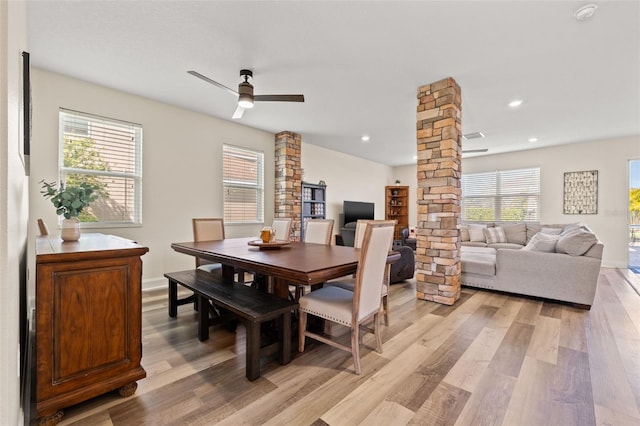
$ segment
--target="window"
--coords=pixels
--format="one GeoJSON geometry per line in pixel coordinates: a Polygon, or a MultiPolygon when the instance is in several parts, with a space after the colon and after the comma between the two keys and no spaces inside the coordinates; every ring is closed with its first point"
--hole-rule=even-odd
{"type": "Polygon", "coordinates": [[[535,222],[540,220],[540,168],[530,168],[526,169],[469,174],[463,174],[461,182],[462,188],[462,221],[530,221],[535,222]]]}
{"type": "Polygon", "coordinates": [[[228,145],[223,145],[223,174],[224,196],[224,217],[225,223],[262,223],[264,219],[264,153],[228,145]]]}
{"type": "Polygon", "coordinates": [[[60,144],[59,172],[61,181],[68,186],[85,182],[93,186],[97,199],[78,217],[84,226],[100,227],[138,225],[142,222],[141,202],[142,180],[142,129],[140,125],[79,112],[61,109],[59,114],[60,144]]]}

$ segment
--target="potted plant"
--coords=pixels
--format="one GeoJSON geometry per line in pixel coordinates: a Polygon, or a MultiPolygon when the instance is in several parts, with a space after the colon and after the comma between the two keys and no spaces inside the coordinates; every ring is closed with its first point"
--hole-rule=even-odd
{"type": "Polygon", "coordinates": [[[61,238],[65,241],[77,241],[80,237],[80,224],[78,217],[89,204],[97,198],[94,194],[94,188],[91,184],[84,182],[74,185],[67,186],[62,182],[58,185],[54,182],[48,183],[42,180],[42,193],[44,197],[50,199],[56,210],[56,214],[64,216],[62,224],[61,238]]]}

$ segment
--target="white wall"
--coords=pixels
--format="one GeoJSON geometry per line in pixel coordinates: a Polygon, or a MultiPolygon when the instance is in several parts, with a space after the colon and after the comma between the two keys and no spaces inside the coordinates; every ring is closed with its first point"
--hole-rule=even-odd
{"type": "Polygon", "coordinates": [[[384,219],[385,212],[384,208],[385,198],[384,186],[393,184],[392,168],[389,166],[330,150],[304,142],[304,135],[302,135],[301,160],[303,171],[303,181],[311,183],[318,183],[321,179],[327,183],[326,218],[335,220],[334,234],[339,234],[340,215],[342,212],[344,200],[353,201],[371,202],[375,203],[375,219],[384,219]]]}
{"type": "Polygon", "coordinates": [[[27,188],[22,152],[22,61],[21,52],[27,50],[26,19],[25,1],[1,1],[0,6],[0,292],[2,296],[2,306],[0,312],[0,374],[0,425],[15,425],[23,423],[20,405],[19,348],[20,338],[19,334],[20,315],[20,287],[26,285],[25,268],[28,205],[27,188]]]}
{"type": "MultiPolygon", "coordinates": [[[[50,201],[40,195],[40,179],[58,180],[58,113],[60,107],[142,124],[143,130],[143,227],[82,230],[86,232],[111,233],[135,240],[151,249],[144,257],[143,278],[145,282],[162,278],[163,273],[193,267],[195,259],[175,252],[169,247],[172,242],[192,240],[191,217],[222,217],[222,144],[226,143],[261,150],[265,155],[265,223],[271,223],[274,209],[274,138],[273,134],[215,118],[47,71],[34,69],[32,74],[33,100],[32,182],[30,187],[31,219],[29,225],[37,235],[36,218],[43,218],[48,224],[52,233],[58,233],[58,218],[50,201]]],[[[262,224],[250,226],[225,226],[226,237],[257,235],[262,224]]]]}
{"type": "Polygon", "coordinates": [[[627,225],[628,203],[628,160],[640,157],[640,136],[588,142],[502,154],[463,159],[462,164],[463,173],[471,173],[496,170],[504,170],[531,167],[541,167],[541,223],[568,223],[580,221],[585,223],[594,230],[604,244],[603,265],[613,267],[628,267],[628,230],[627,225]],[[598,215],[563,215],[563,194],[564,172],[598,170],[598,215]]]}
{"type": "Polygon", "coordinates": [[[415,164],[410,165],[393,167],[393,180],[397,179],[401,181],[400,185],[409,186],[409,208],[408,215],[409,213],[408,223],[410,228],[415,228],[417,224],[417,168],[415,164]]]}

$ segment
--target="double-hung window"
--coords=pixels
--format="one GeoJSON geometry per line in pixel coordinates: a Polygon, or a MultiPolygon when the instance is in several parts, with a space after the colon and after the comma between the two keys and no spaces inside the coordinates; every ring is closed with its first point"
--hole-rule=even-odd
{"type": "Polygon", "coordinates": [[[527,221],[536,222],[540,220],[540,168],[529,168],[525,169],[498,171],[469,174],[463,174],[461,182],[462,190],[462,221],[527,221]]]}
{"type": "Polygon", "coordinates": [[[84,226],[106,227],[133,226],[142,224],[142,125],[69,110],[61,109],[59,113],[60,144],[59,170],[60,180],[68,186],[86,183],[92,186],[97,197],[78,217],[84,226]]]}
{"type": "Polygon", "coordinates": [[[262,223],[264,219],[264,154],[261,152],[229,145],[223,145],[223,179],[224,201],[224,217],[225,223],[262,223]]]}

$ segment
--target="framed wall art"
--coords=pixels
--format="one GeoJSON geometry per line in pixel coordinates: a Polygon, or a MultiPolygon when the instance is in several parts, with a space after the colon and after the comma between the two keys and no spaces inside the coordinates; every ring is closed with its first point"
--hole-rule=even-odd
{"type": "Polygon", "coordinates": [[[593,170],[589,171],[564,172],[564,193],[563,214],[597,214],[598,210],[598,170],[593,170]]]}

